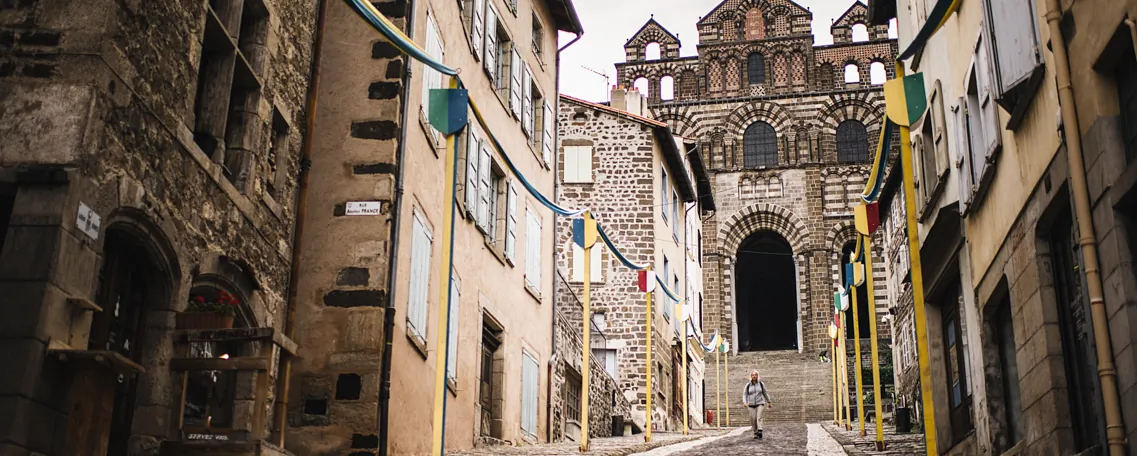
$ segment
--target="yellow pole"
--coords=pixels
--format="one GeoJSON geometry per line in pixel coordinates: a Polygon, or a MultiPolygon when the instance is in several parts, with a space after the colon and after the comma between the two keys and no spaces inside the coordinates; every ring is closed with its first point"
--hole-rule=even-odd
{"type": "MultiPolygon", "coordinates": [[[[442,456],[444,444],[444,422],[445,418],[447,347],[449,314],[450,282],[452,263],[452,247],[454,211],[454,198],[456,177],[455,134],[446,135],[446,148],[444,164],[445,185],[444,186],[443,201],[447,203],[443,212],[440,267],[443,286],[439,286],[439,309],[434,332],[436,341],[435,354],[436,361],[435,368],[434,398],[432,422],[432,456],[442,456]]],[[[450,77],[449,88],[454,89],[458,87],[457,77],[450,77]]]]}
{"type": "MultiPolygon", "coordinates": [[[[923,407],[926,454],[932,456],[938,456],[931,374],[928,333],[927,329],[920,249],[917,225],[912,153],[909,138],[909,126],[899,125],[899,134],[901,149],[901,157],[908,243],[910,259],[910,270],[913,293],[917,351],[920,375],[921,393],[923,407]]],[[[897,60],[896,65],[896,78],[903,78],[905,73],[904,62],[897,60]]]]}
{"type": "Polygon", "coordinates": [[[720,361],[720,352],[717,346],[715,347],[716,361],[716,417],[715,415],[716,428],[721,428],[721,423],[722,419],[721,412],[721,403],[722,399],[721,394],[720,361]]]}
{"type": "Polygon", "coordinates": [[[730,382],[729,377],[729,358],[730,354],[728,349],[724,354],[724,375],[726,376],[725,389],[725,394],[728,404],[726,411],[726,423],[729,428],[731,426],[730,415],[730,411],[731,407],[729,405],[730,401],[729,390],[729,386],[730,382]]]}
{"type": "Polygon", "coordinates": [[[841,348],[842,370],[841,368],[842,385],[841,390],[844,404],[844,426],[846,430],[852,430],[851,418],[851,411],[849,391],[848,363],[847,356],[847,320],[843,314],[840,322],[842,322],[841,348]]]}
{"type": "MultiPolygon", "coordinates": [[[[851,312],[853,316],[854,348],[855,359],[854,359],[855,391],[855,396],[857,408],[857,416],[859,427],[860,436],[865,436],[863,397],[863,385],[861,359],[861,353],[857,296],[858,286],[854,283],[850,291],[851,305],[851,312]]],[[[850,259],[855,265],[855,257],[850,259]]]]}
{"type": "MultiPolygon", "coordinates": [[[[646,344],[646,375],[647,383],[646,402],[645,425],[645,442],[650,442],[652,434],[652,406],[653,392],[652,377],[653,367],[652,360],[653,344],[652,340],[653,330],[652,292],[645,292],[647,304],[646,329],[647,333],[646,344]]],[[[651,289],[650,281],[646,286],[651,289]]],[[[649,276],[651,270],[649,269],[649,276]]]]}
{"type": "Polygon", "coordinates": [[[587,452],[589,448],[589,420],[590,414],[589,410],[590,372],[590,336],[591,324],[590,301],[591,267],[591,257],[590,253],[597,238],[597,230],[595,221],[590,213],[586,211],[584,215],[583,230],[584,269],[583,292],[583,310],[582,359],[582,393],[580,398],[581,402],[581,429],[580,452],[587,452]]]}
{"type": "Polygon", "coordinates": [[[687,322],[685,319],[681,322],[683,326],[682,345],[682,358],[683,380],[682,384],[683,400],[683,434],[688,436],[689,430],[689,414],[688,405],[689,399],[687,386],[688,382],[687,337],[687,322]]]}
{"type": "Polygon", "coordinates": [[[832,385],[834,425],[840,425],[840,421],[838,378],[838,370],[837,365],[838,361],[836,357],[837,346],[837,342],[835,339],[831,339],[831,354],[830,361],[833,380],[832,385]]]}
{"type": "Polygon", "coordinates": [[[870,347],[872,359],[872,371],[874,386],[873,392],[876,441],[876,447],[878,451],[882,451],[886,448],[883,438],[882,407],[881,400],[881,384],[880,367],[878,354],[877,319],[874,291],[873,264],[871,244],[871,235],[863,237],[864,243],[866,283],[868,288],[868,304],[872,323],[870,327],[870,347]]]}

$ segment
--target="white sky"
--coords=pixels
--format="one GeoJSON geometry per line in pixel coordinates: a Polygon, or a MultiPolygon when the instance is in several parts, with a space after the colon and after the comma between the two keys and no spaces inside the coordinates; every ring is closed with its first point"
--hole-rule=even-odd
{"type": "MultiPolygon", "coordinates": [[[[657,22],[670,31],[677,34],[682,44],[681,56],[695,56],[698,42],[696,22],[719,4],[722,0],[573,0],[584,30],[583,38],[562,53],[560,71],[560,92],[564,94],[592,101],[608,101],[608,91],[604,77],[582,68],[586,67],[608,75],[610,84],[615,84],[615,63],[625,61],[624,43],[654,15],[657,22]]],[[[833,41],[829,31],[830,23],[854,4],[855,0],[797,0],[798,4],[813,11],[813,28],[815,44],[829,44],[833,41]]],[[[562,46],[572,39],[573,35],[561,32],[559,41],[562,46]]]]}

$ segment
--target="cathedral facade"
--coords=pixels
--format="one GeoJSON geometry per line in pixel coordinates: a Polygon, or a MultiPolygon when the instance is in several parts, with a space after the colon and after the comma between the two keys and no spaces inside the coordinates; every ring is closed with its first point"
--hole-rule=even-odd
{"type": "MultiPolygon", "coordinates": [[[[795,350],[813,354],[832,346],[826,332],[833,316],[833,293],[842,276],[839,266],[854,246],[853,209],[865,184],[884,120],[883,80],[893,74],[897,43],[888,37],[888,27],[868,25],[866,6],[858,1],[831,25],[834,44],[815,46],[811,28],[812,12],[790,0],[725,0],[699,20],[697,56],[680,56],[680,39],[652,18],[625,44],[626,62],[616,64],[619,85],[645,90],[653,118],[668,123],[676,134],[695,141],[712,177],[718,212],[704,219],[703,260],[705,302],[700,319],[704,333],[721,332],[738,351],[795,350]],[[658,44],[658,57],[647,55],[658,44]]],[[[877,316],[889,311],[879,239],[872,246],[877,316]]],[[[862,292],[860,325],[865,339],[870,321],[862,292]]],[[[877,318],[878,337],[888,339],[888,326],[877,318]]]]}

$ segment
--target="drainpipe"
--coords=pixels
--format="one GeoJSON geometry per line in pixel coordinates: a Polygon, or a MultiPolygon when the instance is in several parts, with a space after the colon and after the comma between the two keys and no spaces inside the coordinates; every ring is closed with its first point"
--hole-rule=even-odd
{"type": "MultiPolygon", "coordinates": [[[[391,377],[393,338],[396,311],[394,301],[397,281],[399,238],[401,223],[401,204],[404,192],[404,176],[408,123],[408,101],[410,97],[410,79],[412,74],[413,60],[403,55],[404,69],[401,81],[402,87],[400,114],[400,130],[396,153],[395,176],[395,190],[390,212],[392,221],[389,238],[387,296],[387,304],[384,311],[383,350],[381,359],[378,421],[379,425],[378,436],[379,441],[378,456],[386,456],[388,452],[388,429],[389,405],[391,393],[391,377]]],[[[405,35],[413,39],[417,0],[407,1],[405,12],[405,35]]]]}
{"type": "MultiPolygon", "coordinates": [[[[554,218],[553,229],[553,244],[551,252],[554,252],[554,286],[552,300],[552,308],[553,316],[551,324],[551,354],[548,365],[547,386],[548,397],[547,402],[546,425],[546,442],[552,442],[552,407],[553,401],[551,396],[553,389],[553,380],[555,365],[559,357],[557,350],[557,306],[558,296],[556,292],[556,250],[558,242],[558,226],[554,218]]],[[[556,72],[553,110],[554,122],[559,113],[560,78],[561,53],[582,38],[583,32],[576,35],[572,40],[557,50],[555,61],[556,72]]],[[[554,128],[553,135],[554,145],[553,149],[552,166],[554,174],[554,190],[553,199],[554,203],[558,203],[560,182],[557,177],[559,148],[555,146],[559,141],[559,128],[554,128]]]]}
{"type": "MultiPolygon", "coordinates": [[[[292,254],[290,267],[284,326],[284,333],[290,339],[294,338],[295,326],[296,302],[298,291],[299,270],[302,259],[302,244],[306,212],[309,183],[309,174],[317,108],[320,73],[322,60],[322,49],[328,0],[319,0],[317,12],[317,26],[313,46],[313,58],[309,76],[309,87],[307,95],[306,119],[298,179],[297,200],[295,208],[295,220],[292,244],[292,254]]],[[[292,357],[281,354],[282,361],[277,379],[280,383],[273,426],[278,433],[277,446],[284,448],[291,373],[292,357]]]]}
{"type": "Polygon", "coordinates": [[[1103,403],[1105,411],[1107,442],[1110,456],[1125,456],[1127,446],[1121,409],[1111,342],[1092,217],[1091,205],[1087,184],[1079,126],[1071,81],[1067,48],[1059,25],[1062,15],[1059,0],[1046,0],[1046,18],[1049,28],[1051,47],[1055,59],[1057,86],[1066,143],[1072,193],[1079,234],[1079,244],[1082,249],[1088,293],[1091,305],[1091,314],[1103,403]]]}
{"type": "Polygon", "coordinates": [[[1132,40],[1135,54],[1137,57],[1137,21],[1132,18],[1128,18],[1124,21],[1130,30],[1132,40]]]}

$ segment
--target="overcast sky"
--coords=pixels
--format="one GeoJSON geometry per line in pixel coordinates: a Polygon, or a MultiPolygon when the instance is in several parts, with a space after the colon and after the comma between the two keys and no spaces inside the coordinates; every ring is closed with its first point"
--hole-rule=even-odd
{"type": "MultiPolygon", "coordinates": [[[[604,77],[584,69],[585,67],[608,75],[610,83],[615,84],[615,63],[625,61],[623,45],[654,14],[656,21],[673,33],[677,34],[682,43],[681,56],[695,56],[698,42],[696,22],[714,8],[722,0],[573,0],[585,31],[583,38],[563,52],[560,70],[561,93],[592,101],[607,101],[608,93],[604,77]]],[[[816,44],[831,44],[832,40],[829,30],[832,21],[853,5],[854,0],[797,0],[799,4],[813,11],[813,30],[816,44]]],[[[561,46],[572,39],[573,35],[561,32],[561,46]]]]}

